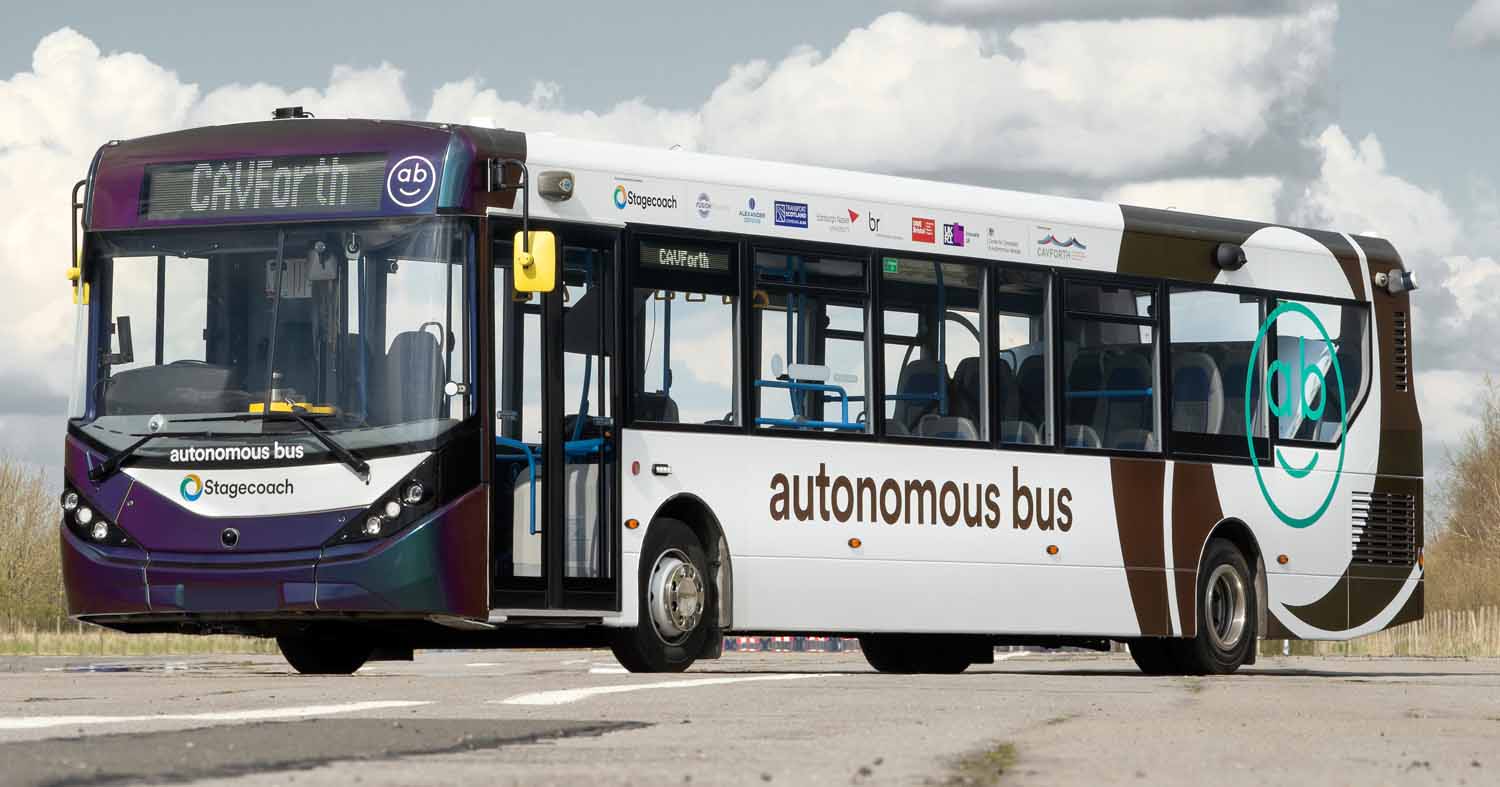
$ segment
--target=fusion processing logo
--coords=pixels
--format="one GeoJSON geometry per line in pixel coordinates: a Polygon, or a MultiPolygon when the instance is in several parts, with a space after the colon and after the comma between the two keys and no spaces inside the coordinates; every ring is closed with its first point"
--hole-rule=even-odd
{"type": "Polygon", "coordinates": [[[199,499],[203,492],[203,481],[197,474],[188,474],[183,479],[180,485],[179,491],[183,499],[188,502],[193,502],[199,499]]]}
{"type": "MultiPolygon", "coordinates": [[[[1299,303],[1285,302],[1272,311],[1261,327],[1251,350],[1250,358],[1256,358],[1272,326],[1282,317],[1280,332],[1294,327],[1296,321],[1305,320],[1315,329],[1314,352],[1309,362],[1308,337],[1298,336],[1294,366],[1278,358],[1269,365],[1263,388],[1270,413],[1279,419],[1297,424],[1297,435],[1305,424],[1333,423],[1326,417],[1330,394],[1328,374],[1323,367],[1324,358],[1331,371],[1338,402],[1338,426],[1341,439],[1348,427],[1348,402],[1336,345],[1319,319],[1308,307],[1299,303]],[[1319,339],[1323,352],[1316,352],[1319,339]]],[[[1274,465],[1292,479],[1299,481],[1296,499],[1277,500],[1268,487],[1255,449],[1254,430],[1255,375],[1247,375],[1244,404],[1245,431],[1257,482],[1263,497],[1280,520],[1292,528],[1305,528],[1317,522],[1328,508],[1339,484],[1345,457],[1345,439],[1338,440],[1337,464],[1332,472],[1313,476],[1321,455],[1315,451],[1304,464],[1294,466],[1279,446],[1274,453],[1274,465]],[[1326,493],[1318,494],[1324,477],[1328,478],[1326,493]],[[1302,501],[1318,500],[1314,508],[1302,501]]],[[[1288,485],[1277,485],[1285,491],[1288,485]]]]}

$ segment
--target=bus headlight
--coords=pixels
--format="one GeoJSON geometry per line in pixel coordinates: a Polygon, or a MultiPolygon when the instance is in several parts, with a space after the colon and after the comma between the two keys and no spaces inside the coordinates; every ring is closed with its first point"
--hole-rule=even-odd
{"type": "Polygon", "coordinates": [[[389,500],[384,504],[383,511],[384,517],[393,521],[400,517],[402,510],[401,504],[395,500],[389,500]]]}
{"type": "Polygon", "coordinates": [[[70,513],[79,507],[80,500],[79,496],[76,492],[69,490],[62,495],[61,502],[61,506],[65,512],[70,513]]]}
{"type": "Polygon", "coordinates": [[[109,537],[109,528],[108,524],[102,521],[97,521],[92,526],[90,530],[90,535],[93,540],[97,542],[103,542],[109,537]]]}
{"type": "Polygon", "coordinates": [[[413,481],[407,485],[403,493],[403,501],[409,505],[416,505],[422,502],[425,494],[425,489],[420,481],[413,481]]]}
{"type": "Polygon", "coordinates": [[[130,544],[130,539],[120,527],[113,522],[102,512],[91,506],[76,490],[68,488],[61,497],[63,512],[63,524],[78,538],[98,545],[119,546],[130,544]]]}
{"type": "Polygon", "coordinates": [[[381,517],[377,516],[370,516],[365,521],[363,533],[370,537],[379,536],[383,528],[384,523],[381,517]]]}
{"type": "Polygon", "coordinates": [[[92,509],[87,506],[76,507],[74,514],[74,519],[79,525],[87,527],[94,519],[94,513],[92,509]]]}
{"type": "Polygon", "coordinates": [[[433,512],[440,502],[440,495],[429,492],[438,488],[435,475],[437,462],[430,458],[379,497],[369,508],[348,519],[335,535],[326,542],[325,546],[357,543],[390,537],[404,530],[433,512]]]}

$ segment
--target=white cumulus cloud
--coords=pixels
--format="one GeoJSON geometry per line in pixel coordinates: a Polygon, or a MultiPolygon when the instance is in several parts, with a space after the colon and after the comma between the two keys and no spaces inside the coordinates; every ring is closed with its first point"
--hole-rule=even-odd
{"type": "Polygon", "coordinates": [[[1154,17],[1191,18],[1217,16],[1241,16],[1275,14],[1298,10],[1310,4],[1305,0],[932,0],[931,7],[941,15],[964,19],[992,19],[1027,21],[1043,19],[1120,19],[1154,17]]]}
{"type": "Polygon", "coordinates": [[[1500,46],[1500,0],[1476,0],[1466,13],[1457,22],[1454,31],[1454,36],[1459,43],[1469,47],[1500,46]]]}
{"type": "Polygon", "coordinates": [[[1284,186],[1283,178],[1276,176],[1253,176],[1241,178],[1185,178],[1129,183],[1110,189],[1101,197],[1105,200],[1135,206],[1176,210],[1272,223],[1277,222],[1277,205],[1284,186]]]}

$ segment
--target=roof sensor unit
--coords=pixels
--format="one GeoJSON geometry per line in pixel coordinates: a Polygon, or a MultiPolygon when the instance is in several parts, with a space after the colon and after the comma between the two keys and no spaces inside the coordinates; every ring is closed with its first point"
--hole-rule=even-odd
{"type": "Polygon", "coordinates": [[[293,107],[283,107],[274,109],[272,115],[273,120],[313,118],[313,114],[304,110],[300,105],[293,107]]]}
{"type": "Polygon", "coordinates": [[[1393,269],[1388,272],[1376,273],[1373,278],[1376,285],[1384,288],[1392,295],[1397,295],[1403,292],[1419,289],[1414,272],[1400,269],[1393,269]]]}
{"type": "Polygon", "coordinates": [[[1247,262],[1247,258],[1242,247],[1236,244],[1226,243],[1220,243],[1214,248],[1214,262],[1219,268],[1229,271],[1236,271],[1242,268],[1247,262]]]}

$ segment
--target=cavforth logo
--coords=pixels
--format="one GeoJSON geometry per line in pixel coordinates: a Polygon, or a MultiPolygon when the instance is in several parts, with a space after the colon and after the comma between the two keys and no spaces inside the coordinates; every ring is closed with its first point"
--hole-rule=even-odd
{"type": "Polygon", "coordinates": [[[188,502],[196,501],[203,494],[203,481],[197,474],[188,474],[183,479],[180,486],[180,493],[183,499],[188,502]]]}
{"type": "Polygon", "coordinates": [[[1050,233],[1038,242],[1038,246],[1055,246],[1061,248],[1077,248],[1084,251],[1088,248],[1075,237],[1064,240],[1060,240],[1050,233]]]}
{"type": "MultiPolygon", "coordinates": [[[[1272,326],[1282,317],[1282,329],[1290,328],[1298,317],[1311,323],[1323,345],[1323,352],[1315,352],[1309,362],[1308,338],[1298,336],[1294,369],[1281,359],[1271,362],[1266,375],[1264,393],[1270,412],[1278,418],[1298,423],[1323,421],[1329,401],[1328,375],[1322,366],[1323,358],[1331,369],[1338,399],[1340,436],[1348,429],[1348,402],[1336,346],[1314,312],[1301,303],[1285,302],[1272,311],[1261,327],[1252,348],[1250,358],[1256,358],[1272,326]]],[[[1312,476],[1321,456],[1316,452],[1301,466],[1293,466],[1278,447],[1275,452],[1275,465],[1294,480],[1309,479],[1306,485],[1322,487],[1322,478],[1328,478],[1326,494],[1304,496],[1299,493],[1298,498],[1318,501],[1314,508],[1284,499],[1279,503],[1268,487],[1255,449],[1254,430],[1254,375],[1247,375],[1245,393],[1245,431],[1255,474],[1262,495],[1278,518],[1290,527],[1305,528],[1317,522],[1332,502],[1342,474],[1346,440],[1339,439],[1337,464],[1332,473],[1312,476]]],[[[1281,483],[1279,489],[1289,488],[1281,483]]]]}

